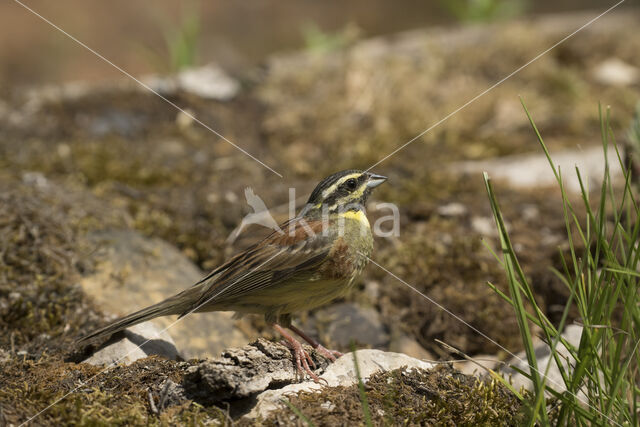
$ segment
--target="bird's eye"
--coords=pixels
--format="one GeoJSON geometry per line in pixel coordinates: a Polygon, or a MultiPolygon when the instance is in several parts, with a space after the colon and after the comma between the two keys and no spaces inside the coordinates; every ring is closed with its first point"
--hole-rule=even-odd
{"type": "Polygon", "coordinates": [[[351,191],[356,189],[357,185],[357,183],[356,179],[352,178],[349,178],[345,183],[346,188],[351,191]]]}

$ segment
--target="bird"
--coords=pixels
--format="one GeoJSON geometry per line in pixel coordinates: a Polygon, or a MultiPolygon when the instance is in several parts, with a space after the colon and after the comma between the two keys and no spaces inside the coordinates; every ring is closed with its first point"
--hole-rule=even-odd
{"type": "Polygon", "coordinates": [[[80,338],[78,344],[97,337],[109,336],[124,329],[160,316],[177,315],[183,317],[194,312],[234,311],[238,314],[264,314],[266,322],[278,332],[292,352],[294,365],[302,375],[307,374],[318,383],[320,378],[311,370],[310,365],[315,367],[310,355],[288,329],[310,344],[315,351],[334,361],[343,354],[326,348],[292,324],[292,316],[297,312],[314,309],[346,294],[367,265],[373,250],[373,238],[370,225],[365,212],[365,205],[373,189],[388,179],[384,176],[361,170],[351,169],[334,173],[319,182],[298,214],[280,225],[281,233],[275,231],[213,270],[198,282],[183,291],[160,302],[125,316],[80,338]]]}

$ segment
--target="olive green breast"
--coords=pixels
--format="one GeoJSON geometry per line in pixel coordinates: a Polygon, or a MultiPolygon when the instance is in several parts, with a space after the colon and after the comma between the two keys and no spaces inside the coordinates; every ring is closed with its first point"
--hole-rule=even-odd
{"type": "Polygon", "coordinates": [[[275,321],[279,316],[315,308],[326,304],[332,300],[347,293],[368,262],[368,258],[371,254],[373,247],[373,240],[368,221],[364,222],[357,218],[331,218],[330,221],[341,219],[343,225],[331,222],[328,239],[331,243],[331,248],[328,255],[316,271],[307,271],[295,275],[285,282],[264,289],[258,292],[246,294],[232,303],[227,301],[227,309],[248,313],[264,313],[268,320],[275,321]]]}
{"type": "Polygon", "coordinates": [[[332,231],[332,239],[334,243],[327,259],[320,268],[320,273],[324,279],[347,280],[351,283],[361,272],[368,262],[368,257],[372,254],[373,242],[370,226],[363,213],[362,215],[355,218],[347,217],[335,218],[336,223],[331,227],[332,231]]]}

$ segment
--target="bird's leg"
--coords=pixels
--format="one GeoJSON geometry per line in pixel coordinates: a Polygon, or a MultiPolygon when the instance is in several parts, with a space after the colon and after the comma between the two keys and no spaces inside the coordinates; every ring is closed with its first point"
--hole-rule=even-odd
{"type": "Polygon", "coordinates": [[[317,341],[296,327],[291,324],[288,328],[302,338],[314,348],[314,350],[328,358],[329,360],[334,361],[343,355],[340,351],[332,350],[328,349],[323,346],[317,341]]]}
{"type": "Polygon", "coordinates": [[[284,339],[284,343],[292,350],[297,370],[301,373],[306,372],[316,383],[320,382],[320,378],[310,369],[310,363],[315,369],[315,364],[308,353],[303,348],[301,343],[297,340],[278,324],[274,324],[274,329],[277,330],[284,339]]]}

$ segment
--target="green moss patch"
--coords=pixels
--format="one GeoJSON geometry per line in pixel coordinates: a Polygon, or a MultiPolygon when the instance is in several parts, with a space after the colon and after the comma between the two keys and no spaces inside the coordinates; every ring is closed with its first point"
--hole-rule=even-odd
{"type": "MultiPolygon", "coordinates": [[[[399,369],[386,373],[374,374],[365,385],[365,390],[374,425],[445,425],[449,426],[468,425],[518,425],[521,418],[521,405],[518,399],[503,386],[494,381],[482,380],[464,375],[444,365],[428,371],[399,369]]],[[[289,402],[317,426],[344,425],[363,425],[365,421],[358,385],[348,387],[327,388],[321,393],[313,393],[303,392],[289,398],[289,402]]],[[[302,421],[290,408],[284,408],[272,414],[265,422],[266,425],[285,425],[302,421]]]]}

